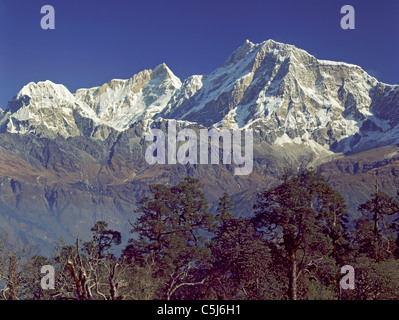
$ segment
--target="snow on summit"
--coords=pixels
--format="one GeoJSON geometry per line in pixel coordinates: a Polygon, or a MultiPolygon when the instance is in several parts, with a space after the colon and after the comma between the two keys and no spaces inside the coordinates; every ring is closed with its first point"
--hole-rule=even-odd
{"type": "Polygon", "coordinates": [[[127,129],[130,125],[138,121],[162,110],[170,99],[173,94],[181,85],[181,82],[164,63],[151,70],[145,70],[126,80],[115,79],[98,87],[77,90],[75,94],[76,100],[84,103],[90,107],[96,114],[100,122],[113,128],[119,130],[127,129]]]}
{"type": "Polygon", "coordinates": [[[290,142],[301,143],[305,142],[314,149],[337,150],[346,151],[359,146],[370,137],[383,141],[384,134],[394,129],[399,122],[399,110],[399,87],[381,83],[357,66],[350,64],[317,59],[306,51],[291,45],[269,40],[256,44],[247,40],[228,57],[223,65],[206,75],[193,75],[182,81],[163,63],[151,70],[144,70],[127,79],[115,79],[96,87],[79,89],[73,95],[65,86],[47,81],[26,84],[0,117],[0,130],[21,133],[30,133],[53,137],[59,135],[66,137],[84,135],[93,136],[93,132],[102,127],[103,132],[98,136],[101,140],[107,136],[107,128],[123,131],[141,120],[172,119],[200,124],[206,127],[246,128],[255,127],[262,131],[263,138],[270,145],[283,145],[290,142]]]}
{"type": "MultiPolygon", "coordinates": [[[[86,89],[78,89],[74,95],[63,84],[56,84],[48,80],[35,83],[31,82],[24,86],[14,99],[9,102],[1,121],[3,128],[6,122],[8,131],[23,133],[38,133],[37,126],[44,127],[57,135],[66,137],[80,134],[73,118],[77,115],[92,120],[96,126],[103,125],[108,126],[120,131],[124,130],[139,120],[150,117],[159,112],[164,108],[176,90],[180,88],[181,82],[164,63],[151,70],[143,70],[129,79],[114,79],[100,86],[86,89]],[[39,111],[44,108],[50,109],[53,111],[39,111]],[[66,125],[74,129],[67,130],[66,125]],[[60,127],[52,124],[60,123],[60,127]]],[[[38,129],[40,133],[45,134],[44,130],[38,129]]]]}

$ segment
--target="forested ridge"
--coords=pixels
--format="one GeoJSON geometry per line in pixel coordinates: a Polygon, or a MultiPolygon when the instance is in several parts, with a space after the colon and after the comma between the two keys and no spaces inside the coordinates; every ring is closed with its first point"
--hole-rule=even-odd
{"type": "Polygon", "coordinates": [[[220,199],[216,214],[211,213],[198,179],[187,177],[175,186],[150,185],[151,196],[142,198],[138,205],[138,218],[132,223],[129,243],[116,254],[115,248],[121,246],[121,232],[108,228],[107,222],[99,221],[91,228],[92,239],[86,242],[78,238],[74,244],[58,243],[51,257],[38,256],[29,244],[11,244],[4,233],[0,239],[0,300],[62,300],[67,299],[90,300],[341,300],[399,299],[399,203],[395,195],[388,195],[378,190],[378,184],[369,199],[358,207],[359,219],[349,221],[343,197],[330,186],[322,176],[312,171],[305,172],[284,175],[279,185],[259,193],[248,218],[234,217],[232,213],[234,204],[226,193],[220,199]],[[342,278],[341,266],[351,265],[355,271],[355,288],[345,290],[339,285],[342,278]],[[54,289],[43,288],[41,268],[47,265],[54,267],[54,289]]]}

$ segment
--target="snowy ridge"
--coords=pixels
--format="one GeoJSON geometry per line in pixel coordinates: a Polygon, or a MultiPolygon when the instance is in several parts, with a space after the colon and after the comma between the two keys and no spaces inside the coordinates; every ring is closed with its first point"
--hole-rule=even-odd
{"type": "Polygon", "coordinates": [[[174,93],[181,85],[180,79],[175,76],[165,64],[162,64],[153,70],[144,70],[131,78],[126,80],[113,80],[101,86],[88,89],[79,89],[75,94],[76,100],[85,104],[91,108],[95,113],[97,122],[111,127],[120,131],[124,130],[134,123],[144,118],[149,117],[161,111],[166,105],[174,93]]]}
{"type": "Polygon", "coordinates": [[[63,86],[48,81],[27,84],[9,104],[4,114],[0,116],[0,130],[18,133],[30,133],[52,137],[59,135],[66,137],[82,135],[104,139],[107,133],[96,136],[92,133],[101,127],[123,131],[143,119],[148,124],[157,119],[173,119],[209,127],[238,129],[257,128],[259,134],[268,144],[280,147],[298,145],[306,145],[315,152],[344,152],[363,148],[375,141],[384,144],[399,141],[399,86],[381,83],[358,66],[351,64],[317,59],[305,51],[294,46],[270,40],[255,44],[247,40],[218,68],[208,75],[193,75],[181,82],[164,63],[151,70],[143,70],[129,79],[114,79],[100,86],[77,90],[74,95],[63,86]]]}
{"type": "MultiPolygon", "coordinates": [[[[371,111],[371,106],[376,110],[374,88],[378,86],[379,82],[356,65],[317,59],[305,51],[294,46],[280,43],[270,40],[255,45],[248,40],[233,53],[220,68],[208,75],[200,76],[185,82],[160,115],[165,118],[181,119],[197,122],[205,126],[236,128],[247,128],[253,126],[261,126],[268,136],[267,143],[276,144],[310,141],[326,151],[340,143],[338,147],[341,151],[349,151],[354,145],[352,137],[365,135],[361,130],[365,121],[373,122],[377,127],[385,125],[371,111]]],[[[387,85],[385,96],[391,96],[392,86],[387,85]]]]}
{"type": "Polygon", "coordinates": [[[36,83],[32,82],[23,87],[14,99],[10,101],[0,121],[0,129],[15,133],[31,133],[53,137],[59,135],[66,137],[82,135],[76,122],[83,118],[90,119],[97,126],[107,126],[119,131],[123,131],[136,122],[143,119],[150,118],[164,108],[174,93],[181,85],[180,79],[175,76],[165,64],[161,64],[153,70],[145,70],[128,79],[114,79],[100,86],[87,89],[78,89],[74,95],[63,84],[56,84],[48,80],[36,83]]]}

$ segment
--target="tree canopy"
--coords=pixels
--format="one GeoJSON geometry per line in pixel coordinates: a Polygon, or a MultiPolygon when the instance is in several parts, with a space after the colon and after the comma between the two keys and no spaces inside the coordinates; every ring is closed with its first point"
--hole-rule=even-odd
{"type": "Polygon", "coordinates": [[[231,300],[296,299],[397,299],[399,295],[399,205],[397,199],[378,190],[359,206],[359,218],[350,221],[343,198],[322,176],[311,170],[284,176],[279,184],[258,193],[252,212],[246,217],[235,217],[234,202],[228,193],[223,193],[212,212],[198,179],[187,177],[175,185],[150,185],[150,194],[139,202],[135,220],[131,222],[131,238],[120,254],[116,248],[122,245],[122,234],[108,226],[107,221],[96,221],[91,229],[92,237],[87,241],[77,238],[74,244],[58,243],[51,258],[37,255],[29,245],[11,245],[5,233],[0,239],[0,299],[72,299],[85,300],[98,299],[109,300],[132,299],[227,299],[231,300]],[[56,276],[54,289],[42,289],[40,268],[44,265],[54,266],[56,276]],[[345,265],[353,266],[355,273],[355,290],[345,290],[340,285],[343,275],[340,268],[345,265]]]}

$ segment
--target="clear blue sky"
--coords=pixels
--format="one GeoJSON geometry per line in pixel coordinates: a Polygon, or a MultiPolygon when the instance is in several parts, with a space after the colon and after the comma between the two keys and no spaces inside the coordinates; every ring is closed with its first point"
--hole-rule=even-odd
{"type": "Polygon", "coordinates": [[[296,45],[321,59],[343,61],[359,65],[381,81],[392,84],[399,84],[399,0],[382,0],[378,1],[364,0],[220,0],[131,0],[0,0],[0,106],[4,109],[8,101],[29,81],[50,80],[57,83],[63,83],[72,92],[81,87],[90,87],[103,84],[113,78],[127,78],[144,69],[151,69],[164,61],[181,80],[193,74],[207,74],[222,64],[229,55],[247,39],[256,43],[269,39],[296,45]],[[341,16],[340,9],[345,3],[355,7],[356,30],[341,30],[340,25],[341,16]],[[40,26],[40,8],[47,3],[55,7],[55,30],[42,30],[40,26]]]}

